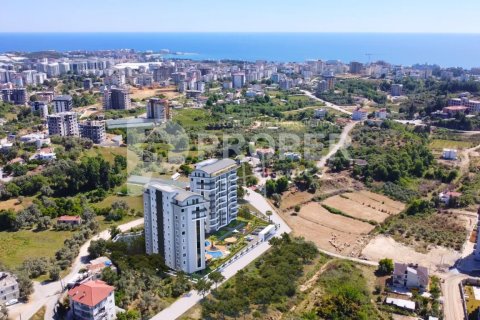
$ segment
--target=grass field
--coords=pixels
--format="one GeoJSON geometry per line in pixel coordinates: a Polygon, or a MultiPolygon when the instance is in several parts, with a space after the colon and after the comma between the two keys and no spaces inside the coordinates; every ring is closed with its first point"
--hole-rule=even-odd
{"type": "Polygon", "coordinates": [[[116,201],[121,200],[125,201],[131,209],[136,209],[134,210],[143,212],[143,199],[141,195],[139,196],[124,196],[112,195],[105,198],[105,199],[98,203],[93,206],[95,206],[99,208],[104,208],[109,207],[113,204],[112,203],[116,201]]]}
{"type": "Polygon", "coordinates": [[[48,231],[36,232],[29,230],[22,230],[15,232],[0,232],[0,259],[7,267],[14,268],[19,266],[26,258],[46,257],[48,258],[53,257],[55,252],[60,249],[63,245],[64,240],[71,237],[73,233],[69,231],[48,231]]]}
{"type": "Polygon", "coordinates": [[[30,198],[26,198],[21,202],[23,203],[18,203],[18,199],[12,199],[0,202],[0,210],[3,210],[12,209],[18,212],[19,211],[27,207],[32,203],[32,199],[30,198]]]}
{"type": "Polygon", "coordinates": [[[204,129],[206,125],[210,122],[210,116],[208,112],[202,109],[180,109],[174,111],[173,115],[173,119],[178,122],[181,126],[185,128],[198,129],[204,129]]]}
{"type": "Polygon", "coordinates": [[[126,156],[127,152],[127,148],[117,147],[98,147],[96,146],[85,152],[85,155],[91,157],[100,156],[111,163],[113,163],[115,155],[119,155],[126,156]]]}
{"type": "Polygon", "coordinates": [[[441,150],[445,148],[450,149],[466,149],[475,146],[475,143],[467,141],[444,140],[443,140],[444,139],[433,139],[430,144],[430,148],[434,150],[441,150]]]}

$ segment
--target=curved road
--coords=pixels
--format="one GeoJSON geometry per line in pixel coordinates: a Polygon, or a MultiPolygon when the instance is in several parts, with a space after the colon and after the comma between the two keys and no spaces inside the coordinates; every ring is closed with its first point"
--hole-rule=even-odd
{"type": "Polygon", "coordinates": [[[334,104],[321,99],[315,96],[312,92],[304,90],[301,90],[304,94],[310,98],[318,101],[324,103],[326,107],[333,109],[348,115],[352,115],[352,112],[350,112],[346,110],[340,106],[334,104]]]}
{"type": "MultiPolygon", "coordinates": [[[[110,234],[109,230],[105,230],[88,240],[80,249],[79,254],[71,266],[69,274],[59,281],[44,283],[34,282],[34,292],[30,297],[29,302],[25,304],[19,304],[9,307],[9,319],[30,319],[42,306],[46,306],[47,308],[45,315],[45,319],[53,319],[55,305],[60,297],[62,292],[62,283],[65,284],[75,279],[80,269],[85,268],[89,260],[88,257],[88,248],[92,240],[104,239],[106,240],[110,238],[110,234]]],[[[143,224],[144,220],[141,218],[119,226],[119,229],[124,232],[143,224]]]]}

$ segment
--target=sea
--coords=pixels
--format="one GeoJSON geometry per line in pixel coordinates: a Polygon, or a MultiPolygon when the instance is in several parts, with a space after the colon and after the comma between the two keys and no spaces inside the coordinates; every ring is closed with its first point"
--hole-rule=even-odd
{"type": "Polygon", "coordinates": [[[18,51],[27,52],[48,50],[65,51],[81,50],[134,49],[139,51],[168,49],[174,52],[182,52],[184,55],[174,55],[178,58],[205,60],[215,60],[226,59],[250,61],[263,60],[281,62],[299,62],[312,59],[337,60],[344,62],[356,61],[365,63],[382,60],[395,64],[409,65],[418,64],[435,64],[445,67],[461,67],[465,68],[480,67],[480,34],[428,34],[376,33],[0,33],[0,52],[18,51]]]}

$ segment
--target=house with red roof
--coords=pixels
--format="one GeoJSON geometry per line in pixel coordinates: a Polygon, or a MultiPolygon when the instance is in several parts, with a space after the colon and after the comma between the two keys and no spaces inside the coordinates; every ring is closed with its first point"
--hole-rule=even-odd
{"type": "Polygon", "coordinates": [[[114,287],[111,286],[100,280],[96,280],[92,281],[88,281],[72,288],[67,292],[70,299],[70,306],[73,319],[86,320],[98,320],[103,319],[108,320],[112,320],[116,318],[116,311],[114,295],[114,287]]]}
{"type": "Polygon", "coordinates": [[[80,216],[62,216],[57,219],[57,224],[65,224],[76,225],[80,225],[82,222],[82,220],[80,216]]]}

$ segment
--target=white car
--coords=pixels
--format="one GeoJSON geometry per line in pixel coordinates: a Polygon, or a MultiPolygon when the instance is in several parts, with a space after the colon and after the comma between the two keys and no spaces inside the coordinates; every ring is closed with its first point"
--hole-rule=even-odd
{"type": "Polygon", "coordinates": [[[10,306],[15,304],[18,303],[18,299],[12,299],[8,301],[4,304],[7,306],[10,306]]]}

